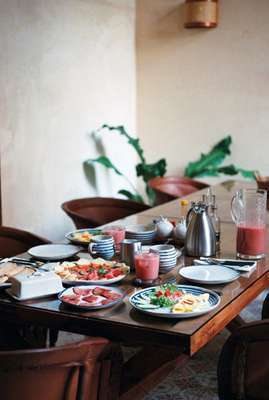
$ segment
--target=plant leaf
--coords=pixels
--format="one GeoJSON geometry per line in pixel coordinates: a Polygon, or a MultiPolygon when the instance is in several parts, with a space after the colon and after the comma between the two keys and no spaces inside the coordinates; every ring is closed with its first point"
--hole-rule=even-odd
{"type": "Polygon", "coordinates": [[[128,142],[134,149],[137,153],[142,163],[144,163],[145,162],[144,153],[143,149],[141,148],[139,139],[131,136],[127,133],[124,127],[125,126],[110,126],[106,124],[104,124],[101,128],[101,129],[105,129],[105,128],[111,131],[117,130],[119,133],[127,138],[128,142]]]}
{"type": "Polygon", "coordinates": [[[137,164],[136,168],[137,176],[141,176],[146,184],[151,178],[153,178],[159,176],[163,176],[166,172],[166,161],[165,159],[161,159],[155,163],[151,164],[141,163],[137,164]]]}
{"type": "Polygon", "coordinates": [[[247,170],[240,168],[237,167],[233,165],[229,165],[227,166],[219,167],[218,172],[221,173],[228,175],[233,175],[240,174],[244,177],[250,179],[255,179],[255,171],[251,170],[247,170]]]}
{"type": "Polygon", "coordinates": [[[109,169],[115,170],[113,171],[122,177],[123,175],[115,166],[110,160],[108,157],[105,156],[101,156],[95,159],[89,159],[85,161],[85,164],[94,165],[92,164],[98,163],[109,169]]]}
{"type": "Polygon", "coordinates": [[[194,162],[190,162],[187,166],[185,170],[184,175],[190,177],[203,176],[209,173],[209,170],[211,175],[216,173],[214,167],[218,166],[222,163],[226,156],[231,154],[230,147],[232,140],[231,136],[227,136],[216,144],[207,154],[201,154],[200,159],[194,162]]]}
{"type": "Polygon", "coordinates": [[[121,194],[131,200],[136,201],[142,203],[144,203],[143,197],[138,194],[135,194],[127,190],[123,189],[121,190],[119,190],[118,193],[121,194]]]}

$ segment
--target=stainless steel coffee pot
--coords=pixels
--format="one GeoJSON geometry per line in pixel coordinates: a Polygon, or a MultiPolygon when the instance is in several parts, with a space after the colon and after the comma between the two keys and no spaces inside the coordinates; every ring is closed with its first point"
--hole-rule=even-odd
{"type": "Polygon", "coordinates": [[[209,257],[215,255],[216,251],[216,236],[214,228],[210,217],[207,212],[208,206],[204,203],[200,202],[196,203],[193,202],[187,216],[187,230],[185,244],[185,251],[186,255],[194,257],[209,257]]]}

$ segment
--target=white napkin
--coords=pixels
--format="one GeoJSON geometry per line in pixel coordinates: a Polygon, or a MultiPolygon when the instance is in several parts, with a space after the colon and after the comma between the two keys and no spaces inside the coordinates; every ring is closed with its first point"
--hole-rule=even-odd
{"type": "Polygon", "coordinates": [[[258,263],[254,261],[249,264],[249,260],[248,263],[249,265],[246,265],[246,262],[242,260],[238,260],[220,259],[209,259],[203,258],[201,259],[197,259],[193,261],[194,265],[214,265],[221,266],[235,270],[242,273],[246,272],[250,273],[251,272],[256,268],[257,264],[258,263]],[[228,261],[232,261],[238,263],[235,265],[230,265],[228,261]]]}

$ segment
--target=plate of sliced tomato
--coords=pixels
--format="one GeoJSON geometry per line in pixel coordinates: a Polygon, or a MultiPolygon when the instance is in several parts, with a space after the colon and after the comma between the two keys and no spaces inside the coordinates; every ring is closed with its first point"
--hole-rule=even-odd
{"type": "Polygon", "coordinates": [[[124,292],[119,288],[102,286],[98,285],[91,286],[87,286],[79,286],[71,287],[66,289],[58,295],[59,300],[65,304],[73,307],[85,310],[93,310],[110,307],[118,303],[122,300],[124,296],[124,292]]]}
{"type": "Polygon", "coordinates": [[[71,285],[92,284],[107,285],[115,283],[120,281],[125,278],[128,273],[130,272],[130,268],[126,264],[113,261],[108,261],[100,258],[96,259],[82,259],[82,258],[77,261],[53,263],[50,267],[47,263],[46,268],[53,271],[60,276],[64,284],[71,285]]]}

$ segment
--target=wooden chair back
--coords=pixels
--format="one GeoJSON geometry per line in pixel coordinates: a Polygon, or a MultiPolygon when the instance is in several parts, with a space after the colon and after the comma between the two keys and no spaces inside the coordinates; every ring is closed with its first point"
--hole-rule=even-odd
{"type": "Polygon", "coordinates": [[[188,195],[199,190],[206,188],[208,185],[202,182],[194,180],[190,178],[182,177],[173,177],[166,176],[162,177],[157,177],[152,179],[148,182],[149,186],[155,193],[156,198],[154,204],[159,205],[177,198],[183,197],[188,195]]]}
{"type": "Polygon", "coordinates": [[[78,229],[87,228],[93,228],[130,215],[149,209],[151,206],[129,200],[118,199],[114,198],[95,197],[93,198],[84,198],[71,200],[62,204],[62,208],[72,220],[78,229]]]}
{"type": "Polygon", "coordinates": [[[37,245],[46,244],[50,243],[50,241],[44,238],[38,236],[26,231],[4,226],[0,226],[0,258],[11,257],[26,251],[30,248],[37,245]]]}
{"type": "Polygon", "coordinates": [[[232,334],[227,341],[224,346],[221,353],[218,365],[218,387],[220,400],[267,400],[269,391],[269,365],[268,361],[269,351],[269,320],[265,320],[252,323],[245,324],[232,334]]]}
{"type": "Polygon", "coordinates": [[[122,360],[122,356],[119,347],[111,344],[108,340],[101,338],[90,338],[83,341],[59,347],[45,349],[8,351],[0,352],[0,377],[1,399],[6,400],[60,400],[58,399],[67,400],[110,400],[118,398],[122,360]]]}

